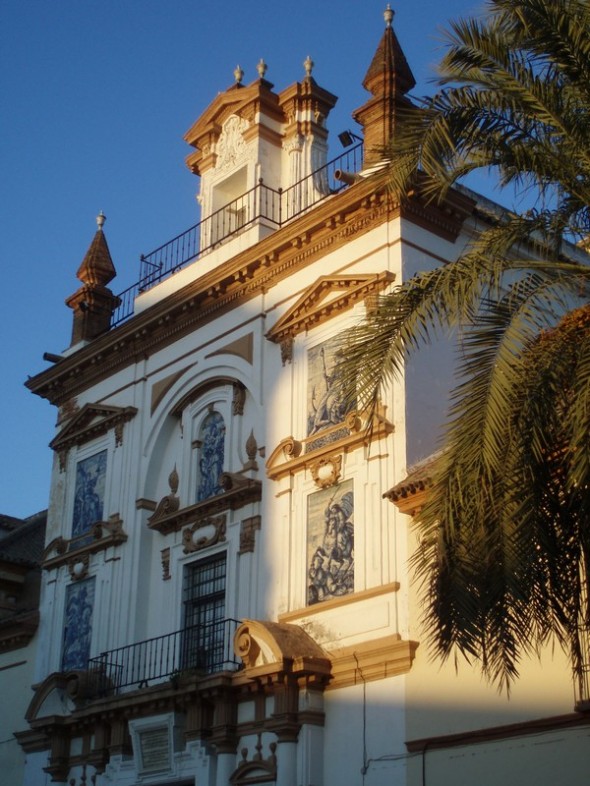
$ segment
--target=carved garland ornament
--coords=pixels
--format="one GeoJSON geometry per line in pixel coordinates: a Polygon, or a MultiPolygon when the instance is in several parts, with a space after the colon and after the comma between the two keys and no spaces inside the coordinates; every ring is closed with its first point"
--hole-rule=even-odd
{"type": "Polygon", "coordinates": [[[317,461],[310,464],[309,468],[314,481],[319,488],[326,488],[335,485],[340,480],[342,465],[342,455],[331,455],[322,458],[317,461]]]}

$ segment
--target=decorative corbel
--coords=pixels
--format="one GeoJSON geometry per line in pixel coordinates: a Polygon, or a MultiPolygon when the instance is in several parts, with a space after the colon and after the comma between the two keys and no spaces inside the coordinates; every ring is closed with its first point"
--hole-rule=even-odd
{"type": "Polygon", "coordinates": [[[239,554],[253,553],[255,549],[255,545],[256,531],[261,530],[261,516],[257,515],[243,520],[241,523],[240,534],[240,547],[239,554]]]}
{"type": "Polygon", "coordinates": [[[281,354],[281,358],[282,364],[284,367],[287,363],[291,364],[293,357],[294,339],[292,336],[288,336],[280,342],[281,354]]]}
{"type": "Polygon", "coordinates": [[[246,399],[246,389],[244,385],[236,381],[233,386],[232,414],[242,416],[244,413],[244,407],[246,399]]]}

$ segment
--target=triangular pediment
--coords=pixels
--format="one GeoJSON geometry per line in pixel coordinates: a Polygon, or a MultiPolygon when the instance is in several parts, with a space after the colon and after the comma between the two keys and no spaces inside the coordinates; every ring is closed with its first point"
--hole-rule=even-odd
{"type": "Polygon", "coordinates": [[[112,429],[117,429],[117,443],[121,442],[123,425],[137,414],[137,409],[133,407],[118,407],[109,405],[95,404],[88,403],[83,406],[69,421],[50,443],[52,449],[61,453],[67,452],[71,447],[82,445],[101,435],[112,429]]]}
{"type": "Polygon", "coordinates": [[[235,86],[217,96],[198,119],[185,134],[184,138],[190,145],[197,145],[199,138],[206,134],[213,128],[220,128],[230,115],[239,113],[240,108],[250,100],[253,92],[250,87],[235,86]]]}
{"type": "Polygon", "coordinates": [[[284,314],[266,334],[267,338],[273,342],[280,343],[314,327],[351,308],[359,301],[374,293],[379,292],[393,282],[395,277],[393,273],[386,271],[376,274],[362,274],[321,277],[303,293],[293,306],[284,314]]]}

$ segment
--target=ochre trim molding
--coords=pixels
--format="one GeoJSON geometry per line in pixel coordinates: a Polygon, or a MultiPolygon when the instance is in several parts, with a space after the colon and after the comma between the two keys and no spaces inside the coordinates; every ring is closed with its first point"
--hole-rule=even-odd
{"type": "Polygon", "coordinates": [[[280,343],[314,327],[350,308],[357,302],[385,288],[395,280],[395,275],[387,271],[375,274],[367,274],[332,276],[322,276],[302,294],[296,302],[275,324],[266,334],[267,338],[276,343],[280,343]]]}
{"type": "Polygon", "coordinates": [[[211,518],[229,509],[234,510],[239,509],[250,503],[259,502],[262,495],[262,484],[260,480],[253,479],[239,473],[226,473],[221,474],[221,483],[224,489],[222,493],[192,505],[180,509],[173,503],[178,501],[174,491],[162,499],[155,512],[148,520],[149,528],[157,531],[164,535],[179,531],[182,527],[205,526],[211,518]]]}
{"type": "Polygon", "coordinates": [[[464,220],[473,210],[473,201],[457,192],[450,192],[445,204],[422,207],[417,199],[411,200],[402,207],[391,198],[382,174],[360,180],[350,188],[322,202],[318,206],[221,265],[178,290],[118,327],[101,336],[26,382],[29,389],[57,406],[122,368],[134,364],[139,356],[147,356],[167,346],[231,309],[245,303],[297,271],[305,268],[332,252],[390,220],[401,216],[415,223],[427,223],[429,231],[451,239],[456,239],[464,220]]]}
{"type": "Polygon", "coordinates": [[[537,719],[510,724],[467,731],[460,733],[410,740],[405,743],[408,752],[424,752],[438,749],[451,748],[476,744],[484,742],[502,740],[545,732],[550,732],[572,727],[590,725],[590,713],[586,711],[559,716],[537,719]]]}
{"type": "Polygon", "coordinates": [[[400,634],[393,634],[386,637],[333,650],[328,652],[332,666],[332,680],[326,689],[332,690],[400,675],[407,673],[411,668],[418,642],[402,640],[400,634]]]}
{"type": "Polygon", "coordinates": [[[64,471],[68,451],[73,447],[77,447],[105,434],[111,429],[115,430],[116,445],[122,444],[124,424],[136,416],[138,410],[134,407],[121,407],[89,403],[84,405],[50,443],[50,447],[59,454],[60,464],[60,469],[64,471]]]}
{"type": "Polygon", "coordinates": [[[387,584],[353,593],[348,595],[323,601],[313,605],[289,612],[282,613],[278,616],[279,622],[289,622],[296,623],[303,619],[326,611],[394,592],[399,591],[400,586],[399,582],[392,582],[387,584]]]}
{"type": "MultiPolygon", "coordinates": [[[[57,568],[64,564],[68,564],[75,571],[75,566],[79,563],[87,563],[88,555],[103,551],[110,547],[119,545],[127,541],[127,535],[123,529],[123,522],[117,513],[110,516],[108,521],[100,521],[92,525],[88,531],[70,540],[60,537],[53,539],[44,550],[42,568],[49,570],[57,568]]],[[[81,574],[76,578],[82,578],[81,574]]]]}
{"type": "Polygon", "coordinates": [[[370,430],[355,410],[348,414],[343,422],[325,429],[319,433],[300,440],[290,436],[282,440],[271,454],[266,464],[267,476],[274,481],[305,469],[313,470],[321,459],[329,459],[341,453],[346,453],[370,442],[383,438],[394,431],[394,425],[385,418],[383,411],[378,413],[370,430]],[[337,435],[343,431],[347,433],[343,436],[330,439],[330,435],[337,435]]]}

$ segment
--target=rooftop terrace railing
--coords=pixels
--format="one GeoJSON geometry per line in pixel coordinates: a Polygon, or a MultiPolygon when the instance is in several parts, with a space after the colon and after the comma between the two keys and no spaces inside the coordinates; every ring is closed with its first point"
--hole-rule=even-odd
{"type": "Polygon", "coordinates": [[[347,187],[347,182],[337,179],[335,175],[337,171],[356,173],[361,169],[363,158],[363,143],[359,142],[334,159],[286,189],[274,189],[266,185],[262,180],[253,188],[214,212],[179,235],[140,258],[140,280],[119,294],[120,304],[114,313],[111,325],[116,326],[133,316],[135,297],[161,282],[218,245],[258,222],[264,222],[267,226],[277,229],[299,216],[324,199],[337,193],[347,187]]]}
{"type": "Polygon", "coordinates": [[[88,661],[88,670],[97,677],[99,695],[110,695],[130,686],[141,689],[185,673],[211,674],[222,671],[236,671],[240,665],[233,651],[233,638],[240,621],[232,619],[226,619],[203,625],[188,627],[175,632],[104,652],[88,661]]]}

